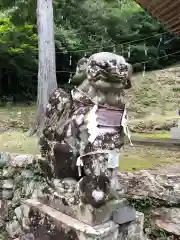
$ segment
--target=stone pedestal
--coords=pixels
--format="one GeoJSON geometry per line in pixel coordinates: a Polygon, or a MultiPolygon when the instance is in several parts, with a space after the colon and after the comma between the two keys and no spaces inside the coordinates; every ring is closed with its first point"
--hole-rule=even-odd
{"type": "Polygon", "coordinates": [[[105,223],[95,226],[91,226],[60,212],[42,203],[37,200],[30,199],[22,202],[31,207],[35,212],[31,211],[31,215],[29,225],[29,232],[26,230],[25,236],[26,235],[30,234],[34,236],[34,240],[44,240],[49,239],[54,240],[58,239],[65,240],[71,240],[69,239],[76,240],[118,240],[119,231],[119,225],[114,223],[113,221],[108,221],[105,223]],[[36,209],[39,213],[37,215],[36,209]]]}
{"type": "Polygon", "coordinates": [[[120,225],[128,222],[134,221],[136,218],[136,212],[134,208],[130,206],[126,205],[126,206],[118,208],[117,210],[113,212],[113,218],[112,218],[114,222],[120,225]]]}
{"type": "MultiPolygon", "coordinates": [[[[94,226],[104,223],[110,220],[112,220],[113,216],[113,212],[114,212],[116,216],[117,211],[120,215],[124,214],[126,215],[121,218],[124,218],[125,222],[134,220],[135,218],[135,210],[129,207],[128,209],[129,211],[130,212],[126,211],[127,207],[128,207],[128,203],[126,199],[115,200],[111,200],[109,201],[103,206],[99,208],[93,208],[91,205],[87,204],[83,204],[79,203],[75,204],[72,200],[75,196],[71,195],[72,196],[66,196],[65,194],[60,196],[54,195],[48,195],[43,198],[41,198],[41,202],[59,211],[72,217],[89,225],[94,226]]],[[[116,217],[115,215],[114,218],[116,217]]]]}
{"type": "Polygon", "coordinates": [[[86,209],[85,211],[87,215],[80,215],[77,217],[81,217],[81,221],[76,218],[63,213],[51,207],[46,205],[39,201],[34,199],[31,199],[23,201],[23,205],[26,205],[31,211],[31,216],[28,217],[29,224],[29,229],[26,228],[26,234],[33,234],[35,238],[33,240],[50,240],[48,239],[54,240],[58,239],[65,240],[129,240],[135,239],[136,240],[147,240],[144,236],[143,231],[144,216],[142,213],[136,212],[132,207],[128,207],[127,202],[125,199],[117,201],[111,202],[108,208],[107,206],[101,209],[102,210],[98,209],[91,214],[91,216],[86,216],[91,212],[86,209]],[[88,224],[84,222],[89,220],[88,224]],[[100,220],[105,221],[100,223],[100,220]],[[113,219],[116,221],[115,223],[113,219]]]}

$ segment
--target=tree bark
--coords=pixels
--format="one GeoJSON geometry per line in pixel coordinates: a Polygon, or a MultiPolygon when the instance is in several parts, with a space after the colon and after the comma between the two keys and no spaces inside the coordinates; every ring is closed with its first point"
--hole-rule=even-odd
{"type": "Polygon", "coordinates": [[[56,71],[55,51],[54,34],[53,8],[52,0],[37,0],[37,16],[38,38],[39,56],[38,79],[38,87],[37,106],[36,121],[34,129],[32,134],[36,132],[38,134],[40,133],[44,125],[45,114],[46,104],[47,106],[49,96],[53,90],[57,88],[56,71]]]}

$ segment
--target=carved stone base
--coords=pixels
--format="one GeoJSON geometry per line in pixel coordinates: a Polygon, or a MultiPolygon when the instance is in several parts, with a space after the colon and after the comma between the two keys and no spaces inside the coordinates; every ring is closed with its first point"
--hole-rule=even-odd
{"type": "MultiPolygon", "coordinates": [[[[70,197],[69,193],[68,195],[63,194],[65,195],[48,195],[43,198],[41,198],[41,202],[63,213],[68,215],[89,225],[94,226],[101,224],[110,220],[112,220],[113,214],[113,212],[117,212],[118,209],[120,214],[124,208],[125,210],[128,205],[128,203],[126,199],[114,200],[110,200],[103,206],[99,208],[93,208],[91,205],[79,203],[75,204],[73,193],[70,197]]],[[[132,216],[130,216],[130,221],[128,217],[126,222],[131,221],[135,219],[134,212],[134,210],[132,216]]]]}
{"type": "Polygon", "coordinates": [[[96,240],[147,240],[147,239],[143,232],[144,215],[142,213],[136,212],[136,215],[134,221],[123,223],[125,224],[117,224],[110,220],[105,222],[105,223],[94,226],[91,226],[83,222],[69,216],[46,205],[34,199],[30,199],[22,202],[25,207],[25,205],[32,210],[29,211],[28,222],[29,227],[25,229],[24,234],[19,240],[29,239],[40,240],[96,240]]]}
{"type": "Polygon", "coordinates": [[[31,236],[35,240],[58,240],[56,239],[66,240],[118,240],[119,230],[118,232],[119,226],[111,221],[109,221],[103,224],[93,227],[60,212],[42,203],[37,200],[31,200],[27,200],[22,203],[26,204],[32,208],[31,213],[29,226],[30,226],[28,231],[26,230],[25,236],[23,235],[20,240],[31,236]]]}

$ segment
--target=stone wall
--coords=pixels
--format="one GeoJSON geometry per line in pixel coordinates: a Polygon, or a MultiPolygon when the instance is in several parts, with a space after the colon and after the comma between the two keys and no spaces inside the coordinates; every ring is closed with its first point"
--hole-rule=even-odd
{"type": "MultiPolygon", "coordinates": [[[[118,176],[120,189],[119,193],[120,197],[128,199],[131,205],[135,207],[137,211],[134,221],[129,222],[128,217],[128,206],[124,206],[117,212],[113,216],[113,220],[117,223],[109,222],[107,227],[105,223],[98,226],[101,230],[93,228],[104,236],[102,239],[117,239],[117,233],[119,240],[123,240],[166,239],[179,239],[180,235],[180,174],[159,174],[159,172],[141,170],[137,172],[127,172],[119,173],[118,176]]],[[[8,154],[3,152],[0,156],[0,191],[0,240],[14,239],[27,240],[33,239],[29,232],[29,223],[34,227],[33,231],[36,232],[36,236],[43,235],[36,238],[40,240],[58,239],[60,229],[58,225],[56,217],[53,218],[57,224],[52,223],[52,219],[46,217],[45,212],[40,214],[36,211],[31,211],[31,207],[22,203],[21,199],[41,199],[44,195],[44,189],[47,185],[45,175],[47,174],[47,170],[45,162],[37,156],[8,154]],[[55,232],[58,232],[54,238],[52,235],[52,231],[55,236],[55,232]],[[37,224],[42,227],[36,228],[37,224]],[[51,234],[46,236],[47,232],[51,234]]],[[[67,233],[61,232],[62,240],[67,239],[78,239],[75,232],[70,228],[67,233]]],[[[100,239],[98,238],[87,237],[84,239],[100,239]]],[[[72,226],[76,224],[70,219],[72,226]]],[[[87,227],[83,225],[81,231],[87,227]]],[[[78,227],[82,227],[80,222],[78,227]]],[[[54,216],[57,214],[54,211],[54,216]]],[[[130,208],[130,215],[132,213],[130,208]]],[[[64,218],[63,215],[59,217],[64,218]]]]}
{"type": "MultiPolygon", "coordinates": [[[[21,216],[21,205],[20,201],[24,198],[37,197],[42,193],[41,190],[45,185],[43,174],[41,167],[40,161],[37,156],[25,155],[20,155],[4,153],[1,153],[0,158],[0,233],[1,231],[0,239],[4,237],[2,232],[7,233],[9,237],[16,238],[21,231],[21,224],[23,224],[21,216]]],[[[7,239],[6,235],[3,239],[7,239]]]]}
{"type": "Polygon", "coordinates": [[[119,183],[121,184],[122,190],[121,195],[127,198],[132,205],[139,211],[144,213],[145,218],[144,223],[144,232],[148,235],[148,239],[165,239],[180,239],[180,177],[179,170],[180,164],[175,164],[173,168],[172,165],[167,166],[165,173],[163,168],[159,168],[157,171],[153,170],[143,170],[135,172],[129,172],[119,173],[119,183]]]}

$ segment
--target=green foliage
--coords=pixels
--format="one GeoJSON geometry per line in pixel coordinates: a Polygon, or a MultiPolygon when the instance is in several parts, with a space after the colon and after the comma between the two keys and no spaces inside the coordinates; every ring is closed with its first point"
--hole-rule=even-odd
{"type": "Polygon", "coordinates": [[[148,212],[149,214],[149,212],[152,208],[153,207],[153,203],[151,198],[141,199],[137,199],[129,198],[128,200],[129,202],[137,211],[145,213],[148,212]]]}
{"type": "MultiPolygon", "coordinates": [[[[69,0],[68,3],[64,0],[53,0],[54,8],[55,34],[57,71],[57,78],[63,83],[67,82],[70,75],[69,73],[61,73],[61,71],[74,71],[78,59],[86,54],[90,55],[95,52],[100,51],[113,51],[115,45],[116,52],[125,56],[128,61],[133,65],[135,71],[142,71],[146,64],[146,70],[159,69],[178,61],[180,58],[180,54],[164,57],[166,55],[179,50],[179,45],[180,41],[178,37],[173,37],[171,33],[161,34],[167,31],[161,24],[154,19],[137,4],[132,0],[116,1],[98,0],[100,1],[86,0],[69,0]],[[69,66],[70,51],[72,58],[72,67],[69,66]],[[145,44],[147,49],[147,56],[145,53],[145,44]],[[131,54],[129,55],[129,48],[131,54]]],[[[36,14],[36,1],[28,0],[0,0],[0,6],[3,12],[0,15],[0,60],[2,63],[0,67],[2,89],[0,95],[13,95],[18,100],[23,100],[26,94],[26,99],[34,99],[36,93],[37,79],[37,58],[38,54],[37,43],[36,14]]]]}
{"type": "Polygon", "coordinates": [[[0,240],[4,240],[8,239],[8,235],[5,231],[1,230],[0,236],[0,240]]]}
{"type": "MultiPolygon", "coordinates": [[[[1,63],[0,70],[2,78],[1,81],[2,84],[8,85],[4,93],[8,92],[8,94],[12,96],[14,94],[15,96],[22,95],[28,95],[28,90],[35,91],[35,87],[33,86],[32,77],[32,73],[37,72],[37,35],[34,31],[34,26],[30,24],[25,24],[21,26],[17,26],[7,17],[2,17],[1,15],[0,20],[0,61],[1,63]]],[[[0,94],[4,94],[1,91],[0,94]]]]}

